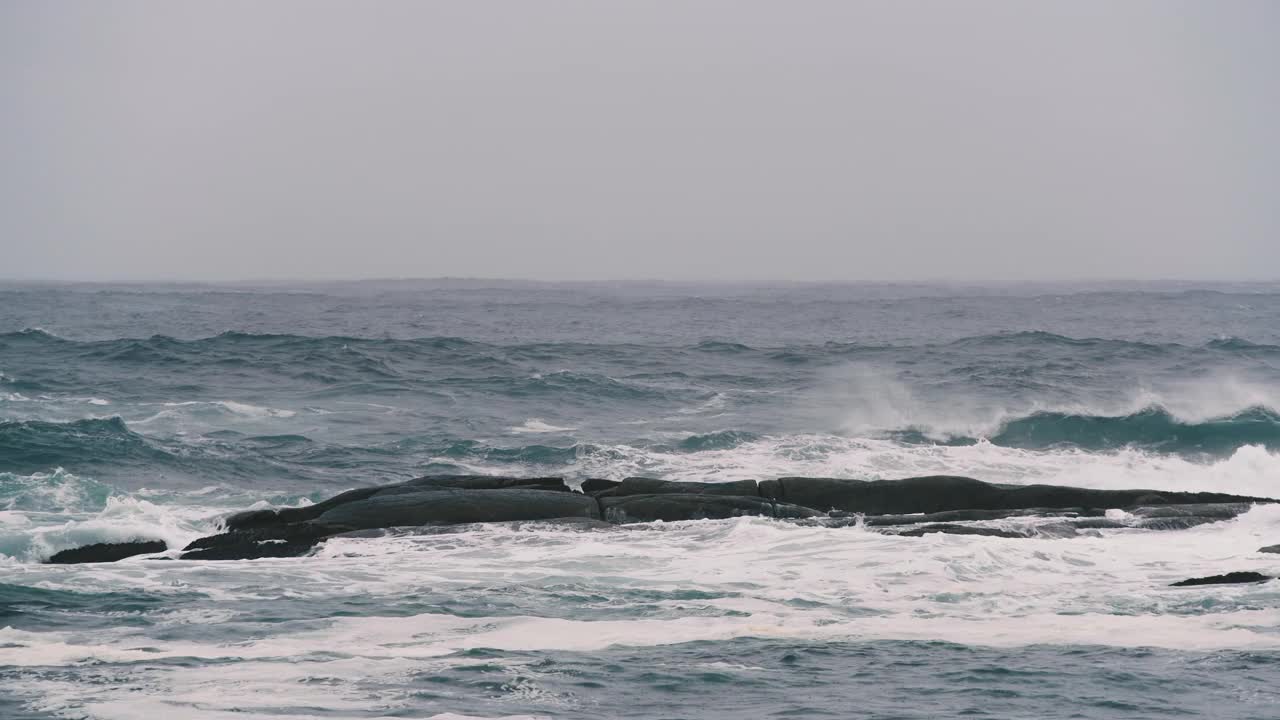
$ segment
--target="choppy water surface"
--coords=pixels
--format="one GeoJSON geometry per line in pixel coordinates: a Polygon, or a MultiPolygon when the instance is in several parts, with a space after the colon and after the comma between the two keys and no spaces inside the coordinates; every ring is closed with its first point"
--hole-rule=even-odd
{"type": "Polygon", "coordinates": [[[1280,584],[1168,589],[1171,580],[1241,569],[1280,575],[1280,556],[1254,552],[1280,540],[1280,508],[1258,507],[1237,519],[1175,532],[1104,530],[1069,539],[883,535],[861,528],[818,528],[756,519],[639,525],[604,531],[530,523],[329,542],[312,558],[209,563],[137,559],[103,566],[40,566],[56,550],[102,540],[161,538],[176,546],[212,530],[219,515],[257,503],[303,504],[352,487],[440,471],[722,481],[804,474],[876,479],[945,472],[1001,482],[1280,494],[1280,288],[1266,287],[1053,288],[558,286],[441,282],[292,287],[0,287],[0,718],[337,718],[528,715],[567,718],[747,717],[1276,718],[1280,710],[1280,584]]]}

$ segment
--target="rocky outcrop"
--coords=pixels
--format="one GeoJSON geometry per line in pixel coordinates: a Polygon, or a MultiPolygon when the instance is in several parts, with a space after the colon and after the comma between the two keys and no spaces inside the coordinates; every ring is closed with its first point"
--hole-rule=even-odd
{"type": "Polygon", "coordinates": [[[1057,509],[1078,508],[1083,510],[1183,504],[1273,502],[1269,499],[1210,493],[1164,492],[1149,490],[1102,490],[1046,485],[1013,486],[992,484],[970,478],[954,476],[926,476],[899,480],[864,481],[843,479],[790,477],[759,483],[760,494],[764,497],[826,511],[834,510],[875,515],[942,512],[964,510],[1013,510],[1031,508],[1057,509]]]}
{"type": "Polygon", "coordinates": [[[240,560],[264,558],[296,557],[308,554],[317,544],[335,534],[336,529],[307,523],[299,523],[275,528],[258,528],[234,531],[197,539],[184,548],[180,559],[195,560],[240,560]]]}
{"type": "Polygon", "coordinates": [[[282,524],[312,521],[332,509],[366,499],[392,490],[406,488],[424,490],[447,488],[475,490],[490,490],[519,488],[566,492],[571,492],[560,477],[517,478],[494,476],[464,475],[431,475],[397,484],[354,489],[309,506],[292,508],[253,510],[231,515],[224,521],[228,530],[242,530],[278,526],[282,524]]]}
{"type": "MultiPolygon", "coordinates": [[[[552,521],[585,527],[635,522],[674,521],[758,516],[833,526],[859,525],[909,537],[943,533],[1013,538],[1034,537],[1069,537],[1084,529],[1113,528],[1176,529],[1235,517],[1255,503],[1272,500],[1220,494],[1126,490],[1110,491],[1044,485],[1018,486],[998,485],[957,476],[930,476],[887,481],[789,477],[757,483],[749,480],[723,483],[680,482],[634,477],[618,481],[595,479],[583,481],[579,493],[555,477],[522,478],[467,475],[432,475],[394,484],[350,490],[307,507],[250,510],[227,517],[223,533],[202,538],[184,548],[182,559],[244,559],[306,555],[319,543],[333,536],[408,528],[455,527],[474,523],[552,521]],[[1016,517],[1033,516],[1061,519],[1023,529],[984,527],[959,523],[1016,517]],[[1107,509],[1127,509],[1123,518],[1106,517],[1107,509]]],[[[92,546],[58,554],[49,562],[86,562],[75,558],[111,558],[164,550],[163,544],[134,551],[121,547],[92,546]]]]}
{"type": "Polygon", "coordinates": [[[119,543],[98,543],[57,552],[46,561],[47,564],[70,564],[112,562],[139,555],[164,552],[168,549],[165,541],[155,540],[139,540],[119,543]]]}
{"type": "Polygon", "coordinates": [[[329,509],[311,521],[316,525],[353,530],[392,526],[421,525],[437,523],[467,523],[546,519],[566,517],[600,518],[600,507],[595,499],[580,493],[556,492],[534,489],[508,489],[474,490],[435,486],[404,486],[384,490],[360,501],[347,503],[329,509]]]}
{"type": "Polygon", "coordinates": [[[790,519],[820,517],[826,514],[811,509],[756,497],[686,493],[677,492],[668,494],[627,495],[620,497],[605,497],[600,499],[605,519],[613,523],[715,519],[724,519],[743,516],[759,516],[790,519]]]}
{"type": "Polygon", "coordinates": [[[1173,583],[1170,587],[1181,587],[1224,584],[1230,584],[1253,583],[1269,581],[1273,577],[1250,571],[1241,571],[1220,575],[1188,579],[1173,583]]]}

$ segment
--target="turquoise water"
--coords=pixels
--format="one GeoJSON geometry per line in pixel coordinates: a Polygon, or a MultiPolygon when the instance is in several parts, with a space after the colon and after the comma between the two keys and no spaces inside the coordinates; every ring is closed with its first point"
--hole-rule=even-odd
{"type": "Polygon", "coordinates": [[[882,535],[859,527],[816,528],[751,518],[582,530],[530,523],[327,542],[313,558],[209,563],[138,558],[103,566],[42,566],[55,550],[103,540],[158,538],[177,546],[213,530],[220,515],[258,503],[297,506],[357,486],[439,471],[716,481],[801,474],[880,479],[942,472],[1001,482],[1280,494],[1280,288],[1264,286],[966,289],[915,286],[787,287],[545,285],[444,281],[294,287],[12,286],[0,288],[0,718],[342,718],[529,715],[562,718],[754,717],[1275,718],[1280,670],[1280,583],[1171,590],[1170,581],[1240,569],[1279,574],[1280,560],[1255,550],[1280,541],[1280,510],[1261,506],[1234,520],[1173,532],[1103,530],[1068,539],[882,535]]]}

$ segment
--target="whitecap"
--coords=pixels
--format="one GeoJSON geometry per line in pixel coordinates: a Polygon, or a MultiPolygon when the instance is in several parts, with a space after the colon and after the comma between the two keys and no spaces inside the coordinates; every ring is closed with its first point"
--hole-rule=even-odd
{"type": "Polygon", "coordinates": [[[546,422],[539,418],[529,418],[521,425],[509,428],[510,433],[521,434],[546,433],[568,432],[576,430],[578,428],[572,427],[557,426],[546,422]]]}

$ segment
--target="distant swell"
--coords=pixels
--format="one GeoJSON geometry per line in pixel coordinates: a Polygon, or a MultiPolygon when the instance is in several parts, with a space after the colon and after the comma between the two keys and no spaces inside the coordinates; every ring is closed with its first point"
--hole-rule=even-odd
{"type": "MultiPolygon", "coordinates": [[[[368,349],[465,353],[480,353],[492,349],[522,349],[533,354],[553,354],[586,348],[611,348],[622,351],[631,346],[624,344],[593,345],[576,342],[554,342],[508,345],[476,341],[452,336],[437,336],[413,338],[376,338],[338,335],[320,336],[285,334],[261,334],[229,331],[214,336],[192,339],[181,339],[158,334],[147,338],[123,338],[104,340],[70,340],[37,328],[0,333],[0,343],[54,346],[65,345],[91,351],[89,356],[126,360],[174,359],[194,350],[206,352],[231,349],[265,351],[285,350],[294,353],[327,349],[368,349]]],[[[1155,354],[1191,350],[1204,350],[1225,352],[1280,353],[1280,346],[1253,342],[1243,338],[1231,337],[1215,339],[1200,345],[1158,343],[1106,338],[1076,338],[1043,331],[1022,331],[970,336],[932,347],[1008,349],[1013,348],[1061,348],[1123,351],[1127,354],[1155,354]]],[[[813,356],[862,350],[879,351],[913,346],[877,345],[833,342],[817,345],[800,345],[781,347],[754,347],[742,343],[706,340],[691,345],[667,347],[690,352],[727,355],[758,354],[786,360],[794,356],[813,356]]]]}

